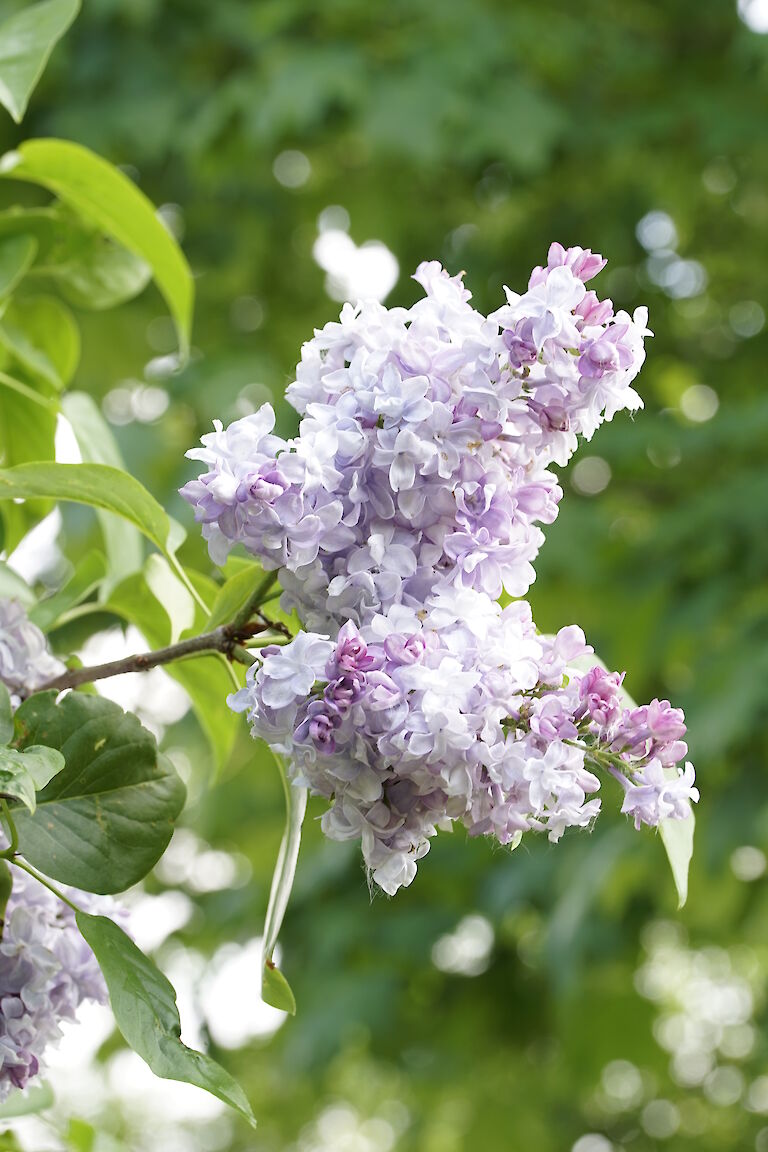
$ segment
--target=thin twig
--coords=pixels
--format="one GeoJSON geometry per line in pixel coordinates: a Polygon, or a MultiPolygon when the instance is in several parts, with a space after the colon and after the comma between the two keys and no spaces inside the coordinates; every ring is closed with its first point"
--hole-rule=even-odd
{"type": "Polygon", "coordinates": [[[230,626],[223,626],[212,631],[151,652],[137,654],[99,665],[68,670],[39,687],[37,691],[54,690],[58,691],[129,672],[141,672],[191,656],[211,652],[222,653],[230,658],[249,664],[251,660],[238,642],[242,637],[230,626]]]}

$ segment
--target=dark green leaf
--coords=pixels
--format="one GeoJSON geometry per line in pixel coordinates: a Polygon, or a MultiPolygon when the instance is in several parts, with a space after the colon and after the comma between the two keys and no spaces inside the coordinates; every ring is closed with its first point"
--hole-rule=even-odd
{"type": "Polygon", "coordinates": [[[8,901],[12,892],[13,881],[10,867],[5,859],[0,859],[0,938],[2,937],[2,933],[8,901]]]}
{"type": "Polygon", "coordinates": [[[183,354],[188,350],[193,309],[194,287],[190,270],[178,245],[156,214],[153,205],[126,175],[84,147],[64,140],[42,139],[26,141],[0,161],[0,174],[42,185],[120,244],[147,262],[175,320],[183,354]]]}
{"type": "Polygon", "coordinates": [[[43,72],[54,46],[71,25],[80,9],[79,0],[43,0],[16,13],[0,26],[0,100],[17,123],[22,121],[30,97],[43,72]]]}
{"type": "Polygon", "coordinates": [[[174,989],[167,979],[114,922],[105,917],[78,912],[76,918],[79,929],[96,956],[107,984],[112,1008],[118,1026],[126,1041],[159,1077],[185,1082],[208,1091],[236,1110],[255,1127],[255,1119],[244,1092],[233,1078],[209,1056],[190,1049],[180,1040],[180,1021],[174,989]]]}
{"type": "Polygon", "coordinates": [[[30,863],[57,880],[85,890],[104,893],[121,891],[145,876],[164,852],[185,799],[184,787],[167,758],[160,756],[153,736],[132,716],[102,697],[70,692],[57,703],[53,692],[35,694],[22,704],[14,717],[21,747],[41,743],[60,750],[66,761],[64,769],[38,795],[34,817],[19,809],[16,818],[20,850],[30,863]]]}

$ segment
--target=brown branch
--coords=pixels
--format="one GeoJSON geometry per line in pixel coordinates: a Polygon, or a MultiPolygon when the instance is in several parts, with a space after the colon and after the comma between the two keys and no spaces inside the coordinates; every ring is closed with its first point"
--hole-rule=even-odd
{"type": "Polygon", "coordinates": [[[251,664],[251,657],[239,643],[243,633],[236,632],[228,626],[222,626],[212,631],[151,652],[142,653],[94,666],[70,669],[39,687],[37,691],[54,690],[58,691],[129,672],[141,672],[194,655],[219,652],[239,662],[251,664]]]}

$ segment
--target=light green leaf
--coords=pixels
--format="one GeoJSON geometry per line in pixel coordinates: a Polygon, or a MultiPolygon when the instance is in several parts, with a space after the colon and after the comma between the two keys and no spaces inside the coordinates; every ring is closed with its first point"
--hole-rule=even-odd
{"type": "Polygon", "coordinates": [[[30,619],[43,631],[49,631],[59,620],[62,615],[82,602],[100,586],[106,575],[106,559],[100,551],[90,550],[76,566],[70,578],[57,592],[36,604],[28,613],[30,619]]]}
{"type": "Polygon", "coordinates": [[[80,357],[80,336],[77,324],[69,309],[54,297],[41,295],[12,301],[3,316],[0,325],[0,343],[27,372],[57,391],[63,390],[73,377],[80,357]]]}
{"type": "Polygon", "coordinates": [[[143,1059],[157,1076],[192,1084],[211,1093],[236,1110],[254,1127],[256,1122],[246,1096],[236,1081],[210,1057],[186,1047],[180,1039],[180,1021],[174,989],[168,980],[113,921],[105,917],[78,912],[76,916],[78,927],[94,953],[104,975],[117,1025],[127,1043],[143,1059]]]}
{"type": "Polygon", "coordinates": [[[4,683],[0,682],[0,746],[7,745],[11,740],[13,736],[13,714],[10,697],[8,689],[4,683]]]}
{"type": "Polygon", "coordinates": [[[678,896],[678,908],[682,908],[687,901],[689,868],[693,853],[695,825],[695,818],[692,811],[685,820],[662,820],[659,825],[660,836],[668,857],[678,896]]]}
{"type": "Polygon", "coordinates": [[[147,558],[145,566],[145,578],[149,589],[165,610],[171,625],[169,643],[175,644],[183,632],[193,627],[195,618],[195,603],[189,591],[172,569],[164,557],[154,554],[147,558]]]}
{"type": "Polygon", "coordinates": [[[37,808],[33,816],[21,809],[14,811],[21,853],[30,863],[53,878],[84,890],[103,893],[119,892],[142,879],[160,858],[168,843],[185,797],[185,788],[167,758],[159,755],[154,737],[132,716],[102,697],[71,692],[56,703],[56,692],[36,693],[22,704],[14,717],[20,748],[41,743],[62,752],[66,765],[37,796],[37,808]]]}
{"type": "MultiPolygon", "coordinates": [[[[84,462],[105,465],[124,470],[125,466],[121,453],[112,431],[94,400],[87,393],[69,392],[62,398],[62,409],[73,428],[84,462]]],[[[102,512],[98,512],[108,563],[108,576],[102,588],[102,599],[120,580],[143,567],[143,548],[140,533],[134,524],[102,512]]]]}
{"type": "Polygon", "coordinates": [[[293,886],[301,839],[301,830],[306,810],[308,793],[306,788],[293,786],[288,779],[282,759],[274,753],[279,768],[284,789],[286,806],[286,825],[273,876],[264,930],[262,986],[262,996],[265,1001],[275,1007],[294,1015],[296,1011],[295,998],[288,982],[273,961],[274,950],[293,886]]]}
{"type": "MultiPolygon", "coordinates": [[[[196,717],[207,739],[217,766],[223,765],[228,759],[238,731],[237,719],[227,706],[226,698],[232,687],[227,667],[222,660],[212,654],[178,661],[165,667],[166,672],[185,688],[193,704],[196,717]]],[[[167,612],[150,592],[143,574],[136,573],[119,584],[113,591],[104,607],[136,625],[153,649],[169,644],[171,624],[167,612]]],[[[208,585],[199,574],[192,572],[190,577],[204,595],[211,594],[208,585]]],[[[198,608],[195,620],[196,629],[203,631],[205,617],[198,608]]]]}
{"type": "Polygon", "coordinates": [[[70,303],[78,307],[95,310],[106,310],[133,298],[144,290],[153,276],[148,263],[124,247],[97,232],[87,231],[81,227],[71,242],[71,250],[59,264],[47,264],[46,275],[55,281],[60,291],[70,303]]]}
{"type": "Polygon", "coordinates": [[[16,151],[5,155],[0,162],[0,175],[33,182],[45,187],[119,243],[147,263],[176,323],[182,353],[186,355],[189,345],[194,295],[192,275],[179,246],[156,214],[153,205],[125,174],[81,145],[57,139],[40,139],[23,142],[16,151]]]}
{"type": "Polygon", "coordinates": [[[35,600],[33,591],[17,573],[5,563],[0,560],[0,597],[15,599],[26,606],[33,604],[35,600]]]}
{"type": "Polygon", "coordinates": [[[15,236],[10,236],[0,242],[0,298],[8,296],[14,289],[33,263],[38,249],[38,243],[34,235],[23,234],[15,236]]]}
{"type": "Polygon", "coordinates": [[[43,72],[54,46],[71,25],[80,9],[79,0],[43,0],[43,2],[29,6],[14,14],[0,26],[0,100],[18,124],[23,119],[30,97],[43,72]]]}
{"type": "Polygon", "coordinates": [[[38,1082],[22,1090],[14,1091],[0,1106],[0,1121],[10,1120],[15,1118],[39,1113],[51,1107],[55,1101],[53,1090],[48,1082],[38,1082]]]}
{"type": "Polygon", "coordinates": [[[0,746],[0,792],[7,797],[13,797],[21,801],[32,814],[36,811],[36,791],[43,788],[64,768],[64,758],[59,751],[43,746],[30,746],[23,751],[0,746]]]}
{"type": "Polygon", "coordinates": [[[264,579],[264,570],[255,561],[229,578],[218,590],[206,626],[206,630],[211,630],[219,626],[230,622],[245,605],[258,586],[264,579]]]}
{"type": "Polygon", "coordinates": [[[144,487],[131,475],[116,468],[98,464],[80,464],[36,463],[0,471],[0,499],[22,499],[45,498],[77,502],[111,512],[124,518],[140,530],[159,550],[167,553],[170,528],[170,521],[163,509],[144,487]]]}

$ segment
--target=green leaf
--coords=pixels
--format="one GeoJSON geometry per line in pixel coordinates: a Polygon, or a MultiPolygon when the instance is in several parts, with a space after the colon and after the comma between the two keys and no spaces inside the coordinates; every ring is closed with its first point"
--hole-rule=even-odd
{"type": "Polygon", "coordinates": [[[79,0],[43,0],[43,2],[26,7],[0,25],[0,101],[18,124],[23,119],[30,97],[43,72],[54,46],[72,24],[80,9],[79,0]]]}
{"type": "Polygon", "coordinates": [[[0,1106],[0,1121],[8,1120],[24,1116],[36,1114],[50,1108],[54,1102],[54,1094],[50,1085],[46,1082],[38,1082],[22,1090],[14,1091],[0,1106]]]}
{"type": "Polygon", "coordinates": [[[211,613],[206,623],[206,630],[211,630],[219,626],[230,622],[245,605],[264,577],[264,571],[258,563],[252,562],[245,568],[229,578],[219,589],[211,609],[211,613]]]}
{"type": "MultiPolygon", "coordinates": [[[[87,393],[69,392],[62,398],[62,412],[72,425],[84,462],[110,466],[125,471],[125,465],[119,448],[112,431],[94,400],[87,393]]],[[[127,521],[102,512],[98,512],[108,563],[108,576],[102,589],[102,597],[106,596],[114,585],[124,578],[142,567],[143,553],[141,535],[136,526],[127,521]]]]}
{"type": "Polygon", "coordinates": [[[38,243],[34,235],[22,234],[15,236],[10,236],[0,242],[0,299],[10,295],[33,263],[38,249],[38,243]]]}
{"type": "Polygon", "coordinates": [[[189,345],[194,295],[192,275],[180,248],[156,214],[153,205],[125,174],[81,145],[57,139],[39,139],[22,142],[17,151],[6,154],[0,162],[0,175],[32,182],[45,187],[112,238],[147,263],[176,323],[182,354],[186,355],[189,345]]]}
{"type": "Polygon", "coordinates": [[[678,908],[682,908],[687,901],[689,868],[693,853],[695,825],[695,818],[692,811],[685,820],[662,820],[659,825],[660,836],[668,857],[678,896],[678,908]]]}
{"type": "Polygon", "coordinates": [[[175,644],[183,632],[193,627],[195,619],[195,602],[187,588],[172,569],[164,557],[154,554],[148,557],[144,570],[147,586],[166,612],[170,623],[169,643],[175,644]]]}
{"type": "Polygon", "coordinates": [[[13,301],[4,314],[0,326],[0,343],[6,350],[33,378],[38,379],[57,391],[63,390],[73,377],[80,357],[80,335],[76,322],[69,309],[54,297],[41,295],[13,301]]]}
{"type": "Polygon", "coordinates": [[[95,955],[106,981],[112,1009],[119,1029],[129,1046],[143,1059],[157,1076],[192,1084],[214,1095],[236,1110],[254,1127],[256,1122],[246,1096],[236,1081],[210,1057],[186,1047],[180,1039],[180,1021],[174,989],[168,980],[113,921],[105,917],[78,912],[76,918],[79,929],[95,955]]]}
{"type": "Polygon", "coordinates": [[[262,996],[264,1001],[295,1016],[296,1010],[295,998],[288,982],[273,961],[274,950],[292,889],[301,841],[301,830],[307,806],[308,789],[292,785],[287,778],[283,761],[278,755],[273,753],[279,767],[285,795],[286,809],[286,825],[274,871],[265,923],[263,952],[264,962],[262,977],[262,996]]]}
{"type": "Polygon", "coordinates": [[[131,475],[114,467],[97,464],[80,464],[36,463],[0,471],[0,499],[17,499],[46,498],[77,502],[114,513],[131,523],[163,552],[167,553],[171,524],[164,510],[143,486],[131,475]]]}
{"type": "Polygon", "coordinates": [[[55,749],[43,746],[31,746],[22,751],[0,746],[0,793],[19,800],[26,806],[30,813],[34,813],[36,808],[36,791],[45,787],[64,767],[65,763],[63,755],[55,749]]]}
{"type": "MultiPolygon", "coordinates": [[[[165,669],[169,675],[185,688],[194,706],[195,715],[207,739],[217,766],[223,765],[228,759],[238,731],[237,719],[227,706],[226,697],[233,688],[226,664],[214,655],[204,655],[169,664],[165,669]]],[[[143,574],[136,573],[119,584],[113,591],[104,607],[136,625],[153,649],[170,643],[171,623],[166,611],[150,591],[143,574]]],[[[207,585],[202,583],[200,573],[190,573],[193,583],[200,583],[200,589],[205,594],[209,592],[207,585]]],[[[195,619],[195,627],[202,631],[205,617],[198,608],[195,619]]]]}
{"type": "Polygon", "coordinates": [[[100,551],[90,550],[76,566],[69,579],[57,592],[36,604],[28,613],[29,618],[43,631],[49,631],[59,620],[62,615],[81,603],[99,587],[106,575],[106,559],[100,551]]]}
{"type": "Polygon", "coordinates": [[[11,705],[10,694],[5,684],[0,681],[0,746],[9,744],[13,736],[14,727],[13,722],[13,714],[11,705]]]}
{"type": "Polygon", "coordinates": [[[151,269],[145,261],[124,247],[97,232],[86,230],[81,226],[71,239],[70,249],[59,264],[47,264],[45,271],[47,276],[54,280],[62,294],[71,303],[77,307],[94,310],[110,309],[139,295],[146,287],[152,277],[151,269]]]}
{"type": "Polygon", "coordinates": [[[0,859],[0,939],[4,927],[7,904],[12,892],[13,882],[12,874],[9,865],[5,859],[0,859]]]}
{"type": "Polygon", "coordinates": [[[34,603],[34,593],[21,576],[6,564],[0,561],[0,597],[15,599],[26,606],[34,603]]]}
{"type": "Polygon", "coordinates": [[[185,799],[185,788],[167,758],[159,755],[154,738],[133,715],[124,713],[115,703],[94,695],[70,693],[56,703],[54,691],[35,694],[22,704],[14,717],[21,747],[40,743],[63,752],[66,767],[37,795],[37,810],[33,816],[20,809],[14,812],[21,854],[34,866],[58,881],[89,891],[104,893],[120,892],[145,876],[164,852],[185,799]]]}

